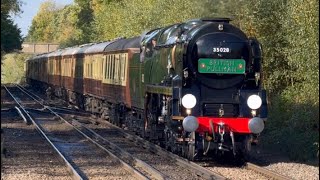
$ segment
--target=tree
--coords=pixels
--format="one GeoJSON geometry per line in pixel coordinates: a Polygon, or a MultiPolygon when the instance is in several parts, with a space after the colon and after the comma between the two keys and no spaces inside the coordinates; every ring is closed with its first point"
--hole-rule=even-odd
{"type": "Polygon", "coordinates": [[[108,1],[94,0],[93,3],[94,25],[95,33],[100,36],[93,36],[93,40],[98,41],[112,39],[119,37],[130,37],[139,35],[146,31],[159,27],[163,27],[172,24],[205,16],[204,6],[204,2],[208,3],[208,0],[197,1],[179,0],[174,1],[168,0],[147,0],[143,1],[137,0],[118,0],[108,1]]]}
{"type": "Polygon", "coordinates": [[[21,12],[21,8],[20,10],[21,4],[22,2],[19,0],[1,0],[1,14],[7,14],[12,13],[17,14],[21,12]]]}
{"type": "Polygon", "coordinates": [[[26,40],[30,42],[42,42],[51,43],[56,41],[54,34],[58,26],[56,26],[55,21],[55,17],[58,11],[58,9],[54,1],[46,1],[41,4],[38,12],[36,16],[33,18],[31,27],[30,27],[26,40]]]}
{"type": "Polygon", "coordinates": [[[93,20],[94,22],[93,11],[91,5],[91,0],[75,0],[75,2],[79,8],[78,15],[77,13],[78,19],[77,23],[76,21],[76,26],[80,31],[81,32],[80,37],[78,41],[79,44],[89,43],[91,39],[92,34],[94,34],[92,26],[93,20]]]}
{"type": "Polygon", "coordinates": [[[75,5],[67,5],[69,6],[65,6],[62,10],[60,10],[56,18],[56,26],[58,26],[55,36],[60,45],[60,48],[73,46],[79,44],[81,40],[81,35],[82,31],[81,30],[77,28],[77,22],[79,21],[78,16],[78,14],[80,10],[79,6],[75,5]]]}
{"type": "Polygon", "coordinates": [[[1,14],[1,51],[8,52],[21,49],[22,40],[21,33],[20,29],[18,28],[16,24],[14,24],[11,18],[6,14],[1,14]]]}
{"type": "Polygon", "coordinates": [[[40,9],[37,14],[34,18],[26,39],[31,42],[52,42],[59,43],[61,47],[73,46],[90,42],[91,38],[91,34],[95,34],[92,31],[91,24],[93,21],[92,11],[90,1],[86,0],[77,0],[75,4],[64,6],[63,8],[59,8],[54,1],[48,0],[41,4],[40,9]]]}
{"type": "Polygon", "coordinates": [[[18,0],[2,0],[1,3],[1,57],[4,51],[5,52],[10,52],[16,49],[21,49],[22,39],[20,30],[10,17],[9,13],[17,14],[22,11],[20,9],[21,2],[18,0]]]}

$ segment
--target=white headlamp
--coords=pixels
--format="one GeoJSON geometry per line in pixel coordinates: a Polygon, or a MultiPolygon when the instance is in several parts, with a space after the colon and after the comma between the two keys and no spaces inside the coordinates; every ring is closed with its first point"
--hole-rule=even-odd
{"type": "Polygon", "coordinates": [[[196,104],[197,101],[195,96],[191,94],[187,94],[183,96],[182,100],[182,104],[185,108],[189,108],[189,109],[193,108],[196,104]]]}
{"type": "Polygon", "coordinates": [[[250,108],[254,110],[255,110],[261,107],[262,103],[262,98],[261,100],[260,96],[256,95],[251,95],[247,100],[247,104],[249,107],[250,108]]]}

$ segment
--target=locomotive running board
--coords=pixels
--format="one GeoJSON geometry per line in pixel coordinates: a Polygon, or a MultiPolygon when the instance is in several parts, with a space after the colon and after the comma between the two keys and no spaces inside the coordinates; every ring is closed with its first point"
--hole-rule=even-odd
{"type": "Polygon", "coordinates": [[[163,86],[151,85],[146,85],[146,92],[151,93],[158,94],[162,94],[172,96],[172,87],[163,86]]]}

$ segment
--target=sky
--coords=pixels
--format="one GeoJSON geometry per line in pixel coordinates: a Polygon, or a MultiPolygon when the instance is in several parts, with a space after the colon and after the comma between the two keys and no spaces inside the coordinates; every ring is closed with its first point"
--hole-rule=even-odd
{"type": "MultiPolygon", "coordinates": [[[[27,35],[29,28],[31,25],[33,17],[36,15],[39,9],[41,3],[42,3],[48,0],[21,0],[22,2],[23,3],[21,8],[23,12],[18,15],[14,16],[13,19],[14,21],[20,29],[21,30],[21,34],[24,38],[27,35]]],[[[73,2],[73,0],[53,0],[59,7],[59,5],[63,5],[72,4],[73,2]]]]}

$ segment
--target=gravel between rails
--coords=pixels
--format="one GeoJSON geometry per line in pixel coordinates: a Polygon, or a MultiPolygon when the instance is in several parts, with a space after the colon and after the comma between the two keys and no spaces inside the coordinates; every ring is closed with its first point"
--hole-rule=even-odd
{"type": "MultiPolygon", "coordinates": [[[[270,152],[266,150],[261,150],[261,147],[257,146],[253,146],[252,151],[252,161],[253,163],[287,177],[293,180],[319,180],[319,165],[309,165],[301,163],[295,162],[290,161],[285,155],[279,155],[279,153],[274,152],[270,152]]],[[[260,179],[258,180],[271,179],[252,170],[249,170],[244,167],[238,167],[230,165],[222,165],[218,163],[215,165],[210,165],[210,167],[206,167],[210,170],[215,171],[228,178],[228,179],[235,180],[242,179],[240,180],[245,180],[260,179]]]]}
{"type": "Polygon", "coordinates": [[[1,127],[4,131],[4,146],[6,150],[6,157],[2,157],[1,174],[1,179],[6,180],[15,180],[19,179],[28,180],[41,179],[64,180],[71,180],[71,178],[65,167],[65,165],[63,161],[56,152],[52,149],[50,145],[45,139],[40,136],[34,126],[29,126],[25,124],[21,117],[19,117],[17,113],[15,114],[11,112],[7,113],[1,111],[1,127]]]}
{"type": "Polygon", "coordinates": [[[266,168],[282,174],[292,178],[292,179],[299,180],[307,180],[305,179],[312,180],[319,180],[319,167],[315,167],[300,163],[292,163],[284,162],[280,162],[278,163],[277,163],[266,166],[266,168]]]}
{"type": "Polygon", "coordinates": [[[36,113],[32,113],[35,118],[35,121],[39,123],[43,129],[48,134],[50,139],[52,139],[54,144],[60,149],[67,159],[71,160],[81,172],[90,179],[134,179],[130,173],[124,169],[120,163],[109,156],[109,154],[99,148],[90,142],[70,126],[65,123],[66,122],[59,121],[43,113],[38,114],[36,113]]]}
{"type": "MultiPolygon", "coordinates": [[[[130,140],[122,136],[117,130],[112,128],[107,125],[86,124],[86,128],[87,127],[93,130],[100,135],[110,141],[139,159],[147,163],[167,176],[171,179],[187,180],[188,179],[204,179],[199,176],[194,172],[178,165],[172,160],[166,157],[162,157],[136,144],[130,140]]],[[[79,122],[84,122],[88,123],[88,117],[80,118],[75,118],[81,121],[79,122]]]]}
{"type": "Polygon", "coordinates": [[[231,180],[240,180],[238,179],[245,180],[251,180],[255,179],[262,180],[267,180],[271,178],[266,177],[251,170],[243,169],[245,168],[233,167],[228,167],[220,166],[222,167],[216,166],[214,167],[207,167],[209,170],[217,172],[231,180]]]}
{"type": "MultiPolygon", "coordinates": [[[[83,174],[90,179],[135,179],[132,174],[125,170],[120,163],[112,158],[110,158],[109,154],[97,147],[87,140],[75,130],[73,129],[65,123],[59,123],[56,118],[52,115],[48,113],[42,112],[34,112],[30,114],[35,120],[36,122],[40,122],[42,129],[48,133],[57,142],[53,142],[57,145],[63,150],[63,154],[67,155],[67,159],[71,160],[71,164],[72,163],[76,164],[76,168],[81,170],[83,174]]],[[[24,97],[20,92],[13,92],[18,95],[17,99],[22,100],[23,105],[27,100],[29,104],[29,98],[24,97]]],[[[53,178],[39,177],[31,178],[34,179],[51,179],[53,178]]],[[[65,166],[63,162],[63,169],[67,170],[65,166]]],[[[64,161],[59,157],[55,157],[59,160],[64,161]]],[[[59,174],[55,174],[60,180],[59,174]]],[[[20,179],[22,178],[12,177],[15,179],[20,179]]],[[[54,150],[49,145],[49,149],[54,150]]],[[[36,152],[35,154],[43,152],[36,152]]],[[[39,142],[36,142],[37,145],[39,142]]],[[[72,177],[68,177],[69,179],[72,177]]],[[[36,135],[40,136],[39,134],[36,135]]]]}
{"type": "Polygon", "coordinates": [[[259,164],[264,167],[268,169],[276,172],[283,175],[291,178],[294,180],[319,180],[319,161],[317,162],[303,162],[305,163],[291,161],[287,156],[278,152],[274,152],[268,151],[258,146],[253,146],[252,157],[256,164],[259,164]]]}

